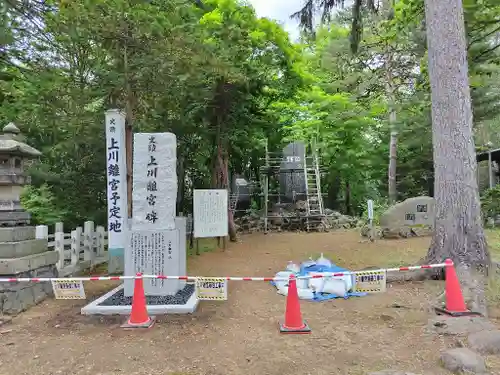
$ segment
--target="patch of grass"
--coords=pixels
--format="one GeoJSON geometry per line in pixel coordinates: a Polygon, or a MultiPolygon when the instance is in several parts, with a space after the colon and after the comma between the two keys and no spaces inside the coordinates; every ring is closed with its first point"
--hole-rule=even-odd
{"type": "Polygon", "coordinates": [[[500,229],[486,229],[485,231],[491,256],[493,260],[500,260],[500,229]]]}
{"type": "MultiPolygon", "coordinates": [[[[337,254],[332,254],[328,252],[323,253],[324,257],[339,265],[344,264],[352,264],[354,266],[363,268],[368,267],[395,268],[403,266],[412,265],[426,255],[427,249],[422,247],[417,246],[413,248],[397,249],[396,251],[388,250],[376,257],[371,254],[364,254],[361,252],[356,256],[356,260],[353,264],[353,260],[346,257],[341,257],[337,254]]],[[[310,257],[311,259],[316,260],[321,256],[321,253],[313,253],[310,257]]]]}
{"type": "Polygon", "coordinates": [[[106,262],[104,263],[102,263],[92,268],[84,270],[82,272],[83,275],[88,275],[86,276],[95,275],[100,275],[107,274],[108,270],[108,263],[106,262]]]}
{"type": "Polygon", "coordinates": [[[500,278],[496,275],[490,278],[489,277],[488,284],[486,290],[486,297],[489,305],[500,305],[500,278]]]}
{"type": "MultiPolygon", "coordinates": [[[[191,250],[189,241],[188,239],[186,247],[187,251],[187,255],[190,256],[195,255],[197,246],[196,242],[199,241],[198,246],[200,255],[204,253],[211,252],[217,249],[218,247],[217,238],[202,238],[198,239],[194,239],[193,242],[193,247],[191,250]]],[[[223,241],[221,237],[220,243],[220,247],[222,247],[222,241],[223,241]]]]}
{"type": "Polygon", "coordinates": [[[400,248],[395,251],[387,251],[383,259],[385,259],[385,267],[390,268],[396,268],[404,266],[414,265],[426,255],[428,248],[424,246],[419,242],[414,245],[416,246],[400,248]]]}

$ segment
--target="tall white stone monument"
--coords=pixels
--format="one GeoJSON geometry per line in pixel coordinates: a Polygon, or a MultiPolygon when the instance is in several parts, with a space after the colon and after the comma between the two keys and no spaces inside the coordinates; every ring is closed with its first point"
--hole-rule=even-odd
{"type": "MultiPolygon", "coordinates": [[[[180,239],[179,232],[185,232],[176,227],[176,209],[177,187],[176,160],[176,136],[171,133],[134,133],[132,215],[132,226],[125,254],[125,273],[130,276],[139,272],[146,275],[170,275],[177,276],[186,274],[185,245],[180,247],[180,241],[185,242],[185,237],[180,239]]],[[[146,296],[162,296],[176,294],[183,286],[178,280],[144,279],[144,286],[146,296]]],[[[133,292],[133,282],[128,280],[125,284],[125,296],[131,296],[133,292]]],[[[178,220],[179,226],[182,221],[178,220]]]]}
{"type": "Polygon", "coordinates": [[[108,215],[108,270],[110,274],[118,273],[121,274],[124,270],[124,251],[126,239],[128,214],[127,203],[127,180],[125,145],[125,113],[116,109],[112,109],[105,112],[106,135],[107,189],[108,215]]]}
{"type": "MultiPolygon", "coordinates": [[[[125,275],[134,275],[139,272],[145,275],[186,276],[186,217],[176,217],[177,180],[176,169],[176,136],[170,133],[139,133],[134,135],[132,213],[131,228],[126,228],[127,237],[125,242],[124,261],[125,275]]],[[[194,312],[198,304],[194,285],[186,283],[186,281],[144,278],[144,285],[148,313],[153,315],[166,314],[182,314],[194,312]]],[[[115,314],[130,315],[134,284],[133,280],[126,280],[124,284],[119,286],[81,309],[83,315],[111,315],[115,314]]]]}

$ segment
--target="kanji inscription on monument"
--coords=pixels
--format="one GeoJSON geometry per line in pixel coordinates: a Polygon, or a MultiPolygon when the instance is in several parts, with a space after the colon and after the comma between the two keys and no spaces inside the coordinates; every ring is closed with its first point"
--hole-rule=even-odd
{"type": "MultiPolygon", "coordinates": [[[[151,275],[164,275],[179,276],[180,271],[179,237],[175,225],[177,190],[176,157],[176,136],[171,133],[135,133],[134,138],[133,181],[133,199],[132,228],[129,238],[129,247],[125,256],[125,267],[126,275],[133,275],[138,272],[151,275]]],[[[144,279],[145,294],[150,296],[175,294],[180,288],[180,282],[176,280],[144,279]]],[[[133,294],[133,282],[125,282],[125,295],[129,296],[133,294]]]]}
{"type": "Polygon", "coordinates": [[[177,191],[176,156],[176,136],[171,133],[135,133],[134,138],[133,181],[133,214],[132,225],[134,229],[175,229],[175,223],[177,191]]]}
{"type": "Polygon", "coordinates": [[[106,111],[105,119],[106,129],[106,146],[107,176],[108,226],[108,253],[109,257],[108,268],[110,273],[119,273],[123,272],[124,253],[125,243],[127,238],[126,233],[126,221],[128,217],[127,202],[126,168],[125,147],[125,114],[117,109],[106,111]]]}
{"type": "MultiPolygon", "coordinates": [[[[179,270],[178,231],[176,230],[133,230],[130,235],[130,251],[126,252],[125,265],[125,272],[130,275],[139,272],[145,275],[165,275],[178,276],[179,270]]],[[[173,295],[179,290],[179,280],[174,280],[156,279],[146,278],[144,281],[145,294],[150,296],[173,295]]],[[[125,295],[132,295],[133,291],[133,280],[126,280],[125,285],[125,295]]]]}

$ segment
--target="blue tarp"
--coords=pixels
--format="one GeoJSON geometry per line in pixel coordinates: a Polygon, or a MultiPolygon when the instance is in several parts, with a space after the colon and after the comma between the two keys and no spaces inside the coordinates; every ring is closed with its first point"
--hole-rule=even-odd
{"type": "MultiPolygon", "coordinates": [[[[336,273],[345,272],[349,272],[349,270],[339,267],[333,264],[329,267],[327,266],[314,264],[310,265],[306,265],[303,263],[300,268],[300,272],[296,273],[296,277],[301,276],[307,276],[311,272],[327,272],[336,273]]],[[[347,292],[345,296],[339,296],[332,294],[327,294],[313,292],[314,297],[312,301],[322,301],[339,298],[343,298],[346,299],[350,297],[358,297],[365,296],[368,294],[364,292],[347,292]]],[[[271,285],[276,286],[275,281],[270,281],[271,285]]],[[[354,286],[355,281],[353,278],[352,283],[354,286]]]]}

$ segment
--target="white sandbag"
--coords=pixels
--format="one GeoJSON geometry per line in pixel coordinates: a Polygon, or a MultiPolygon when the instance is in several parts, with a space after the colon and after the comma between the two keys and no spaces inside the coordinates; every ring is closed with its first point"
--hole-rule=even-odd
{"type": "Polygon", "coordinates": [[[300,266],[291,261],[289,261],[287,265],[286,270],[291,272],[296,273],[300,272],[300,266]]]}
{"type": "Polygon", "coordinates": [[[297,278],[296,283],[298,289],[309,289],[309,279],[303,279],[297,278]]]}
{"type": "Polygon", "coordinates": [[[300,268],[301,270],[312,266],[316,265],[316,262],[312,259],[310,257],[310,259],[301,263],[300,268]]]}
{"type": "Polygon", "coordinates": [[[326,276],[325,277],[326,280],[340,280],[344,281],[345,285],[347,291],[351,291],[353,287],[353,279],[351,274],[348,274],[340,276],[331,276],[335,273],[329,272],[323,272],[325,273],[321,273],[326,276]]]}
{"type": "Polygon", "coordinates": [[[285,289],[285,291],[288,287],[288,281],[291,275],[294,274],[293,272],[289,271],[279,271],[275,276],[275,278],[285,279],[283,280],[279,280],[275,281],[276,288],[279,290],[281,289],[285,289]]]}
{"type": "MultiPolygon", "coordinates": [[[[299,299],[308,300],[312,300],[314,297],[313,291],[309,289],[299,289],[298,287],[297,291],[299,299]]],[[[284,285],[283,284],[277,285],[277,293],[281,295],[286,296],[288,295],[288,283],[284,285]]]]}
{"type": "MultiPolygon", "coordinates": [[[[323,289],[324,279],[322,278],[312,278],[310,279],[309,280],[309,289],[311,289],[313,291],[320,293],[323,289]]],[[[319,275],[323,275],[323,273],[317,272],[310,272],[309,275],[312,276],[319,275]]]]}
{"type": "Polygon", "coordinates": [[[310,289],[298,289],[298,293],[299,299],[308,300],[312,300],[314,297],[313,291],[310,289]]]}
{"type": "Polygon", "coordinates": [[[278,284],[276,285],[277,289],[277,293],[281,295],[287,296],[288,292],[288,285],[278,285],[278,284]]]}
{"type": "Polygon", "coordinates": [[[346,295],[347,291],[345,282],[343,280],[333,279],[325,279],[323,285],[322,293],[333,294],[336,296],[343,297],[346,295]]]}
{"type": "Polygon", "coordinates": [[[321,253],[321,256],[316,260],[316,264],[321,266],[330,267],[332,266],[332,262],[323,256],[323,253],[321,253]]]}

